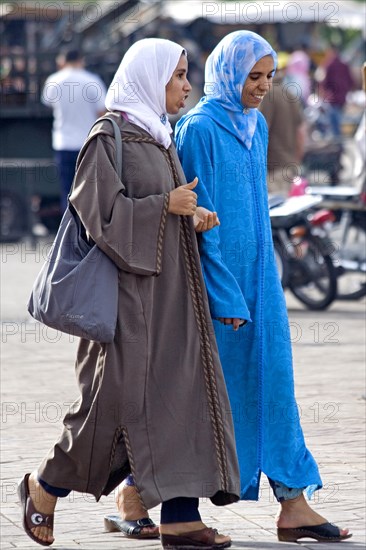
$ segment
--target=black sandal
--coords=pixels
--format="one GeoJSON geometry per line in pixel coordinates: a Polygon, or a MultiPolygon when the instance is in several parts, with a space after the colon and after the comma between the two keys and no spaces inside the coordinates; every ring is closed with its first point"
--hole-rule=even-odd
{"type": "Polygon", "coordinates": [[[124,536],[128,538],[139,539],[154,539],[159,538],[159,534],[157,525],[149,518],[144,518],[137,520],[124,520],[118,515],[108,515],[104,517],[104,524],[106,532],[121,532],[124,536]],[[151,533],[142,533],[143,528],[157,528],[157,534],[151,533]]]}
{"type": "Polygon", "coordinates": [[[337,526],[328,522],[323,524],[314,526],[306,526],[295,528],[278,528],[277,531],[278,540],[285,542],[296,542],[302,538],[311,538],[321,542],[337,542],[351,538],[353,534],[341,535],[340,530],[337,526]]]}

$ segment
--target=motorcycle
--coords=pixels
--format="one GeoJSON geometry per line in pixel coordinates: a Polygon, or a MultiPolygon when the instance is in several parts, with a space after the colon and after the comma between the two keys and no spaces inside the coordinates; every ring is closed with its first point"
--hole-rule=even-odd
{"type": "Polygon", "coordinates": [[[329,224],[325,227],[328,234],[328,238],[333,244],[335,250],[332,256],[336,266],[339,278],[337,299],[344,300],[355,300],[366,296],[366,151],[365,146],[366,116],[364,112],[356,132],[350,143],[352,154],[352,174],[349,178],[352,185],[309,186],[307,181],[303,177],[293,181],[291,192],[298,195],[317,196],[321,195],[322,200],[317,207],[329,209],[333,214],[335,223],[329,224]]]}
{"type": "MultiPolygon", "coordinates": [[[[312,94],[309,98],[304,114],[308,127],[308,139],[303,160],[303,165],[306,173],[311,174],[314,180],[322,180],[322,182],[331,185],[335,185],[339,182],[340,172],[342,168],[342,164],[341,160],[344,149],[344,145],[343,140],[334,136],[330,124],[329,105],[316,94],[312,94]]],[[[319,183],[319,181],[314,182],[319,183]]]]}
{"type": "Polygon", "coordinates": [[[330,187],[326,186],[306,187],[307,196],[321,195],[322,199],[320,205],[331,210],[334,215],[335,221],[328,229],[328,238],[332,241],[336,252],[333,257],[338,267],[338,273],[339,277],[337,299],[344,300],[358,300],[366,295],[366,181],[364,181],[361,192],[355,187],[345,186],[330,187]]]}
{"type": "Polygon", "coordinates": [[[311,310],[322,310],[327,308],[337,296],[337,271],[332,258],[334,248],[324,228],[325,224],[333,220],[333,215],[328,210],[314,211],[315,207],[321,202],[322,198],[318,196],[303,195],[296,197],[285,198],[276,196],[269,198],[270,214],[275,255],[281,282],[284,289],[289,289],[298,300],[311,310]]]}

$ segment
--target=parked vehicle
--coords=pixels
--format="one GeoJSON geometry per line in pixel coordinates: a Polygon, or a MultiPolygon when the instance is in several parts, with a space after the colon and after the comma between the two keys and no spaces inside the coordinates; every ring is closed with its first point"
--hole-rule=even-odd
{"type": "Polygon", "coordinates": [[[74,2],[71,10],[68,2],[3,2],[0,12],[1,55],[0,64],[0,242],[16,241],[26,236],[32,238],[38,235],[37,225],[51,232],[55,232],[61,219],[60,202],[60,188],[51,145],[52,111],[41,103],[40,96],[46,78],[57,70],[57,57],[62,50],[74,48],[85,53],[86,67],[101,76],[106,85],[110,83],[123,53],[131,45],[128,40],[111,28],[119,22],[122,26],[130,10],[138,11],[139,0],[126,0],[122,2],[102,2],[92,17],[88,16],[88,5],[83,2],[74,2]]]}
{"type": "Polygon", "coordinates": [[[308,127],[308,141],[306,145],[303,163],[306,174],[313,174],[313,178],[316,183],[335,185],[339,182],[342,165],[341,161],[344,148],[343,140],[335,137],[332,132],[330,124],[329,105],[319,97],[314,94],[309,97],[307,108],[306,106],[304,113],[308,127]]]}
{"type": "Polygon", "coordinates": [[[332,241],[335,251],[333,259],[338,267],[338,273],[339,277],[337,298],[343,300],[356,300],[366,296],[366,187],[365,181],[361,192],[356,188],[352,186],[322,187],[308,187],[306,191],[308,196],[314,194],[322,196],[321,206],[330,209],[334,214],[335,221],[328,229],[328,237],[332,241]]]}
{"type": "Polygon", "coordinates": [[[51,144],[52,112],[40,103],[40,94],[46,77],[55,70],[59,44],[45,46],[50,37],[56,38],[58,32],[60,13],[67,14],[55,5],[44,11],[41,5],[28,6],[24,3],[14,3],[6,6],[0,15],[0,26],[2,39],[0,91],[1,99],[0,128],[0,241],[16,241],[27,235],[31,237],[35,220],[51,228],[58,225],[60,212],[50,217],[44,208],[57,208],[60,194],[58,179],[54,164],[51,144]]]}
{"type": "Polygon", "coordinates": [[[278,268],[283,288],[288,289],[308,308],[312,310],[319,310],[326,309],[337,296],[337,271],[332,258],[333,246],[323,226],[333,217],[329,211],[314,212],[314,207],[322,201],[321,197],[303,195],[286,199],[272,196],[269,203],[274,246],[278,268]]]}
{"type": "MultiPolygon", "coordinates": [[[[15,242],[27,235],[31,237],[36,224],[40,224],[49,231],[56,231],[61,218],[58,177],[57,170],[52,158],[41,157],[35,158],[21,158],[20,156],[0,159],[0,242],[15,242]]],[[[28,128],[24,122],[24,134],[28,134],[28,128]]],[[[24,145],[23,150],[27,152],[28,146],[24,145]]],[[[4,127],[8,121],[3,119],[4,127]]],[[[0,151],[4,152],[6,145],[0,151]]],[[[37,145],[40,146],[40,140],[37,145]]]]}
{"type": "Polygon", "coordinates": [[[309,196],[314,195],[323,197],[319,207],[327,208],[333,212],[335,221],[327,228],[328,238],[332,241],[334,249],[333,259],[338,269],[338,299],[359,299],[366,295],[366,150],[365,146],[366,114],[364,114],[356,132],[350,143],[350,151],[352,151],[352,172],[347,181],[352,185],[311,186],[301,185],[297,186],[299,193],[303,192],[309,196]]]}

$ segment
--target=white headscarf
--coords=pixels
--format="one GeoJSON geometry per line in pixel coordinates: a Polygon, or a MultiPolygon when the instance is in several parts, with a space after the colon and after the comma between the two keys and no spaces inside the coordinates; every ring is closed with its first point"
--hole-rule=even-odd
{"type": "Polygon", "coordinates": [[[156,140],[166,148],[170,147],[172,130],[166,111],[166,86],[172,76],[182,54],[186,53],[183,47],[171,41],[163,39],[148,38],[139,41],[130,47],[124,56],[120,65],[108,90],[105,103],[107,110],[118,110],[126,113],[129,120],[148,131],[152,136],[156,140]]]}

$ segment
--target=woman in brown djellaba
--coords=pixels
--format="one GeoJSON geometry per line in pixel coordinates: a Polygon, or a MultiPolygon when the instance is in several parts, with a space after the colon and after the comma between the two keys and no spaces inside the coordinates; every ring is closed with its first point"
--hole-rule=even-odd
{"type": "Polygon", "coordinates": [[[122,480],[132,474],[142,504],[147,510],[162,502],[160,531],[163,547],[220,549],[230,546],[230,538],[219,534],[202,523],[198,509],[198,497],[209,497],[215,505],[224,505],[239,500],[239,474],[228,398],[219,359],[200,267],[195,231],[206,231],[219,223],[216,214],[197,207],[195,188],[197,179],[187,184],[173,144],[167,113],[176,114],[182,108],[191,88],[187,78],[187,56],[182,46],[166,40],[146,39],[135,43],[125,55],[108,92],[106,104],[121,130],[123,143],[123,181],[117,177],[115,144],[112,126],[108,121],[99,122],[93,129],[80,153],[70,201],[92,239],[119,267],[118,319],[114,342],[106,344],[80,339],[75,369],[82,396],[65,418],[63,433],[36,471],[24,476],[19,486],[25,531],[36,542],[49,547],[53,541],[53,515],[57,498],[64,497],[72,490],[93,494],[97,500],[113,491],[122,480]]]}

